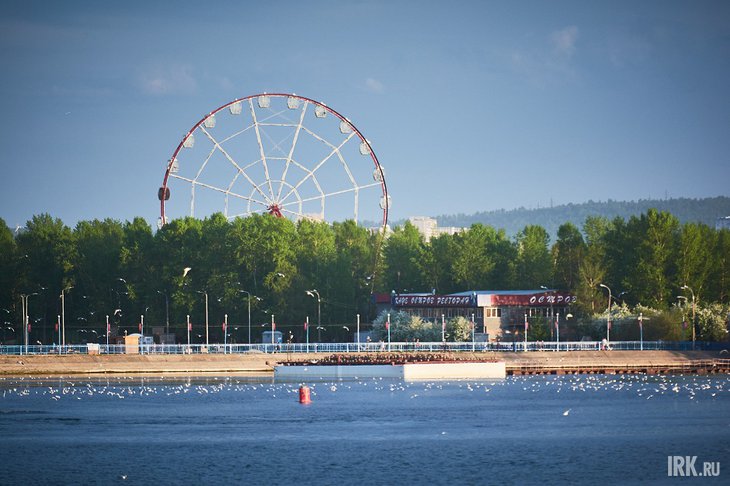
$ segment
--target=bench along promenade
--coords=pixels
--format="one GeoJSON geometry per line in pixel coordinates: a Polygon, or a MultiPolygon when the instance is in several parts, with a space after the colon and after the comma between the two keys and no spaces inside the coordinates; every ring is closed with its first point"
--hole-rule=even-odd
{"type": "Polygon", "coordinates": [[[305,363],[312,365],[338,363],[343,365],[394,364],[421,362],[505,362],[506,375],[553,374],[571,374],[578,373],[601,374],[643,373],[652,374],[675,373],[730,373],[730,361],[727,351],[683,351],[679,350],[631,351],[609,350],[559,351],[451,351],[427,350],[351,352],[285,352],[284,347],[276,352],[266,353],[254,350],[240,353],[216,353],[210,352],[171,354],[144,352],[137,354],[87,354],[83,353],[0,355],[0,376],[48,376],[118,374],[191,375],[233,374],[256,376],[272,376],[276,365],[305,363]]]}

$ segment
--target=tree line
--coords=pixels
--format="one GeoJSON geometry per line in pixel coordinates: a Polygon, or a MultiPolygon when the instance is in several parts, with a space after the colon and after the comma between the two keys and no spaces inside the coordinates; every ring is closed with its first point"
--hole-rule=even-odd
{"type": "MultiPolygon", "coordinates": [[[[59,342],[55,325],[61,312],[65,314],[66,342],[87,342],[104,335],[107,315],[114,334],[136,332],[142,315],[146,329],[169,327],[184,342],[188,315],[193,325],[192,342],[201,342],[207,301],[211,341],[222,341],[224,315],[228,315],[228,342],[247,342],[249,306],[254,343],[275,318],[277,329],[299,341],[304,340],[304,321],[322,325],[317,334],[324,341],[347,340],[358,313],[363,323],[376,320],[372,293],[434,292],[444,294],[469,290],[498,290],[554,288],[572,292],[579,297],[574,309],[576,326],[594,321],[606,310],[608,295],[600,283],[612,289],[613,305],[645,309],[648,314],[676,311],[678,294],[691,300],[690,288],[698,305],[719,305],[714,314],[725,312],[730,299],[730,232],[698,223],[681,224],[673,214],[653,209],[628,219],[588,216],[580,229],[572,223],[561,224],[553,243],[544,227],[528,224],[512,239],[504,232],[478,223],[455,235],[440,235],[427,242],[410,222],[396,228],[385,238],[350,221],[331,224],[304,220],[297,223],[263,214],[229,221],[220,213],[204,219],[185,218],[174,220],[155,232],[142,217],[124,223],[110,219],[79,222],[73,229],[47,214],[34,216],[17,235],[0,219],[0,310],[3,326],[0,338],[4,343],[22,341],[21,295],[27,296],[31,328],[30,344],[59,342]]],[[[716,329],[706,337],[722,340],[722,331],[716,329]]],[[[663,319],[655,318],[656,328],[663,319]]]]}

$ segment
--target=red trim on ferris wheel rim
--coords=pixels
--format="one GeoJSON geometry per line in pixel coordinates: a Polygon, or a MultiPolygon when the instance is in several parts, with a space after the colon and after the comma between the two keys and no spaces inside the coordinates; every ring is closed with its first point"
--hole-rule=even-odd
{"type": "MultiPolygon", "coordinates": [[[[376,168],[380,173],[380,181],[385,202],[383,210],[383,228],[387,225],[389,209],[389,205],[387,187],[383,170],[370,144],[357,127],[349,120],[333,109],[324,104],[313,99],[293,94],[281,93],[260,93],[231,101],[210,112],[196,123],[187,133],[178,145],[173,155],[168,164],[163,181],[162,188],[166,190],[170,172],[173,164],[188,137],[203,124],[206,119],[235,103],[245,101],[262,96],[283,97],[290,97],[306,101],[322,107],[337,117],[351,126],[362,142],[367,144],[371,158],[376,168]]],[[[160,202],[161,206],[161,215],[162,225],[166,224],[165,205],[164,197],[160,202]]]]}

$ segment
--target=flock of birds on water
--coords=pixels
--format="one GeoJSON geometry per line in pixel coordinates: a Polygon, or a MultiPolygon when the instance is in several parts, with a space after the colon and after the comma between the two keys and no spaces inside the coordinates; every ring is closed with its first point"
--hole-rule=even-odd
{"type": "MultiPolygon", "coordinates": [[[[730,393],[730,375],[701,376],[697,375],[567,375],[563,376],[511,376],[501,380],[473,381],[422,381],[406,382],[390,379],[376,378],[311,382],[306,384],[310,389],[313,404],[305,407],[316,407],[318,399],[336,400],[338,394],[354,391],[381,393],[409,400],[420,400],[444,391],[472,397],[499,398],[505,391],[510,398],[524,398],[528,395],[538,394],[559,395],[567,399],[555,413],[556,417],[570,417],[574,409],[563,407],[578,395],[624,393],[634,400],[655,400],[660,398],[695,402],[721,399],[730,393]]],[[[283,399],[293,403],[292,407],[302,407],[296,403],[302,383],[265,381],[234,377],[213,377],[182,379],[150,379],[130,376],[105,379],[44,377],[0,377],[0,418],[10,408],[2,405],[23,403],[25,397],[58,402],[61,406],[65,401],[119,400],[144,400],[149,398],[191,399],[200,403],[208,397],[229,394],[252,394],[265,400],[283,399]]],[[[117,475],[117,480],[126,481],[128,474],[117,475]]],[[[439,435],[447,438],[447,431],[441,431],[439,435]]]]}
{"type": "MultiPolygon", "coordinates": [[[[408,382],[379,378],[367,378],[338,381],[315,381],[307,383],[314,401],[318,395],[361,389],[392,394],[406,393],[408,398],[414,399],[428,396],[430,392],[447,388],[453,388],[468,393],[480,393],[498,396],[502,389],[526,393],[547,393],[564,394],[568,393],[617,392],[631,393],[637,398],[650,400],[665,396],[691,400],[716,399],[730,392],[730,375],[699,376],[698,375],[566,375],[562,376],[512,376],[502,380],[476,381],[418,381],[408,382]]],[[[0,407],[3,399],[34,396],[60,402],[67,400],[77,400],[107,397],[122,400],[132,398],[138,399],[147,397],[204,396],[228,392],[242,393],[254,392],[276,398],[297,396],[302,383],[264,381],[233,377],[214,377],[183,379],[151,379],[129,376],[105,380],[76,378],[40,377],[0,377],[0,407]]],[[[562,411],[563,416],[569,416],[571,409],[562,411]]]]}

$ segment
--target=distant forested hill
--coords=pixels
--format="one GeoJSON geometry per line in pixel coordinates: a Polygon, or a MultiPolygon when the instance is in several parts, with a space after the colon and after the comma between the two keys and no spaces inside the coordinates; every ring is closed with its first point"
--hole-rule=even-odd
{"type": "Polygon", "coordinates": [[[463,214],[435,216],[440,226],[468,227],[475,223],[480,223],[500,229],[504,229],[508,236],[513,236],[527,225],[542,225],[554,239],[560,224],[571,222],[581,229],[587,216],[603,216],[612,219],[618,216],[625,219],[645,213],[652,208],[671,213],[682,222],[701,222],[714,228],[716,218],[730,215],[730,197],[720,197],[697,199],[681,198],[661,200],[615,201],[597,202],[591,201],[584,203],[555,206],[550,208],[502,210],[475,213],[470,215],[463,214]]]}

